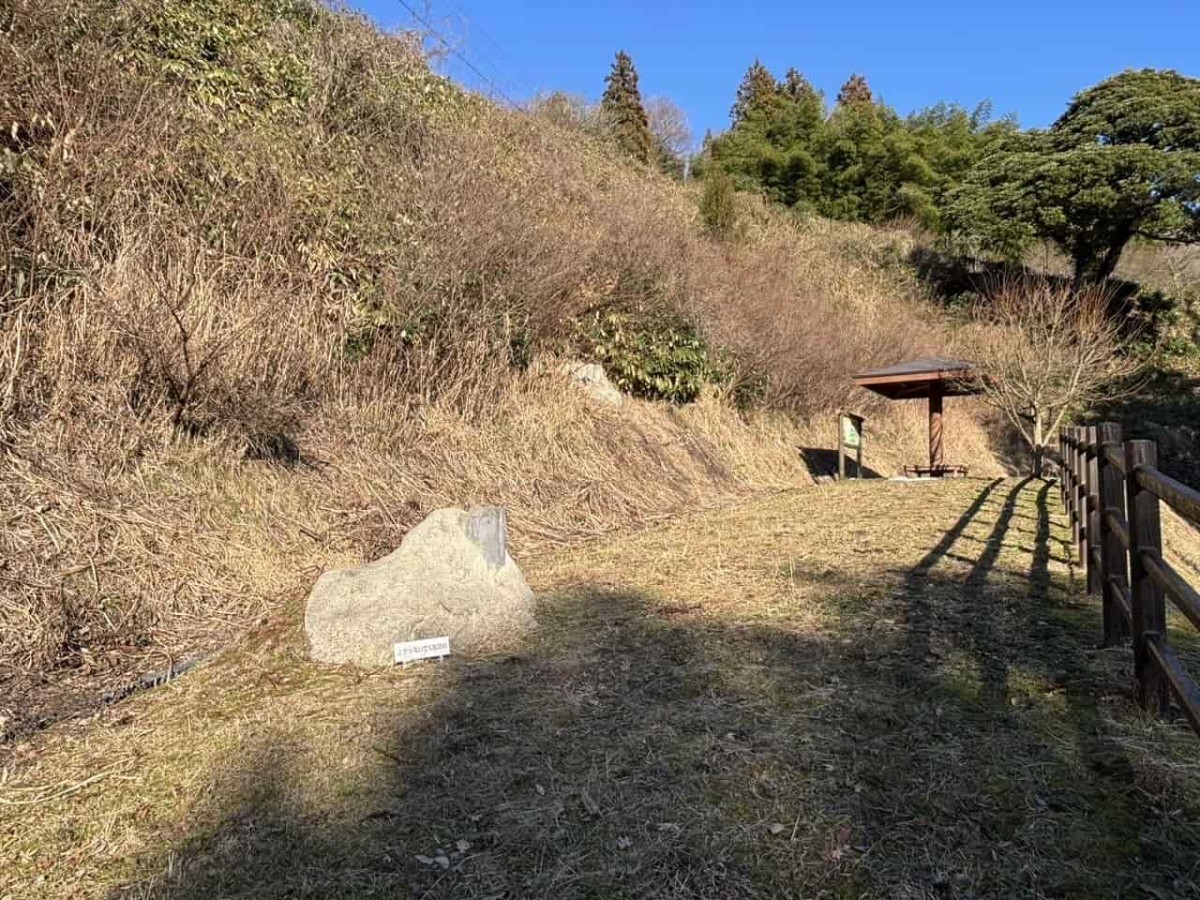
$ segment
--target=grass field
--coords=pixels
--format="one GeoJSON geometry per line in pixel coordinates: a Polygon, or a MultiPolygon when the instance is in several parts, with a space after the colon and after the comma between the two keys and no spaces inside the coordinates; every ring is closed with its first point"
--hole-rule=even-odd
{"type": "MultiPolygon", "coordinates": [[[[1177,897],[1200,896],[1200,745],[1185,725],[1149,721],[1130,702],[1128,651],[1096,649],[1100,616],[1067,558],[1055,487],[1038,482],[962,480],[935,484],[863,483],[781,493],[574,550],[522,560],[539,597],[540,633],[517,656],[441,663],[369,675],[316,667],[305,660],[298,607],[187,678],[113,706],[92,721],[60,724],[0,758],[0,897],[405,897],[424,898],[1177,897]]],[[[1173,634],[1196,666],[1196,644],[1173,634]]]]}

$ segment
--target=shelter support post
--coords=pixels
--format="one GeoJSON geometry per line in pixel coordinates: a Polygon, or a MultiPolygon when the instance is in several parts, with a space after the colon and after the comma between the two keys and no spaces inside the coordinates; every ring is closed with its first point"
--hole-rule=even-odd
{"type": "Polygon", "coordinates": [[[929,407],[929,463],[931,468],[936,469],[944,464],[943,448],[943,392],[940,385],[935,384],[931,388],[928,401],[929,407]]]}

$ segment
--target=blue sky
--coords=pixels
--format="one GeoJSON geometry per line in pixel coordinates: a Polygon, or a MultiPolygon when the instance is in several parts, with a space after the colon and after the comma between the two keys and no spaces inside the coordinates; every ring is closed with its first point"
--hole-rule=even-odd
{"type": "MultiPolygon", "coordinates": [[[[1200,77],[1200,0],[1091,0],[1011,0],[935,0],[866,0],[691,4],[676,0],[500,3],[477,0],[404,0],[417,15],[447,39],[492,85],[451,54],[440,68],[459,82],[491,94],[497,89],[519,103],[541,89],[559,89],[598,98],[614,52],[621,48],[633,55],[644,96],[668,95],[687,112],[696,138],[725,128],[736,87],[746,68],[757,56],[780,77],[793,64],[831,99],[851,72],[863,73],[876,93],[903,114],[945,99],[969,106],[990,98],[998,115],[1013,112],[1024,126],[1043,126],[1054,120],[1074,92],[1122,69],[1133,67],[1173,68],[1200,77]]],[[[400,0],[352,0],[386,28],[413,27],[413,15],[400,0]]]]}

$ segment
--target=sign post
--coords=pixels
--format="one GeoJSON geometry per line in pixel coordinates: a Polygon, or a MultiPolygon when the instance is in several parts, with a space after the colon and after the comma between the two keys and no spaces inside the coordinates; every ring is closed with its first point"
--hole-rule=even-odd
{"type": "Polygon", "coordinates": [[[864,417],[844,412],[839,414],[838,455],[838,466],[839,480],[846,480],[846,463],[847,451],[853,451],[855,458],[855,476],[858,480],[862,478],[863,429],[864,417]]]}

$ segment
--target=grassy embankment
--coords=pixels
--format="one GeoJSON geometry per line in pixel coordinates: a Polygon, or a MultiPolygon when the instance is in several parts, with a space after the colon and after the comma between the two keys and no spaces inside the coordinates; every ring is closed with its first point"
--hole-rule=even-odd
{"type": "MultiPolygon", "coordinates": [[[[789,219],[743,197],[737,240],[716,241],[697,222],[696,191],[624,161],[596,141],[490,105],[433,76],[410,42],[298,0],[252,4],[17,0],[0,34],[0,463],[0,681],[10,701],[0,714],[31,728],[42,714],[29,698],[95,692],[215,645],[306,589],[321,568],[376,556],[394,547],[409,526],[435,506],[491,503],[508,505],[518,553],[562,546],[694,508],[805,481],[802,447],[830,447],[834,409],[847,405],[871,416],[867,463],[883,474],[922,455],[924,427],[919,409],[891,409],[853,392],[846,377],[857,368],[947,349],[947,332],[904,263],[912,238],[901,232],[789,219]],[[699,340],[701,362],[683,374],[705,382],[699,401],[683,405],[632,399],[618,410],[592,405],[555,372],[555,359],[610,351],[590,323],[612,315],[645,344],[699,340]]],[[[995,468],[988,439],[966,404],[954,404],[948,455],[981,471],[995,468]]]]}
{"type": "MultiPolygon", "coordinates": [[[[44,710],[245,633],[227,652],[175,684],[0,746],[0,897],[219,896],[535,896],[992,895],[1195,894],[1200,805],[1191,734],[1138,716],[1127,698],[1127,653],[1094,650],[1098,616],[1064,557],[1051,489],[992,482],[789,491],[808,477],[802,450],[830,447],[832,412],[845,405],[870,414],[869,466],[885,474],[923,453],[922,410],[881,406],[847,386],[854,369],[950,348],[953,339],[909,267],[910,234],[820,222],[798,223],[742,197],[738,239],[720,242],[702,233],[693,190],[625,163],[596,141],[484,103],[435,78],[406,42],[302,3],[17,2],[0,31],[0,120],[5,121],[0,200],[0,713],[24,732],[44,710]],[[366,676],[311,666],[298,627],[301,600],[319,569],[382,554],[433,506],[505,503],[518,556],[538,592],[542,630],[519,654],[366,676]],[[648,340],[700,338],[705,386],[698,402],[593,405],[555,372],[556,360],[606,351],[588,323],[612,314],[648,340]]],[[[968,404],[954,403],[948,455],[981,471],[995,467],[992,445],[968,404]]]]}

